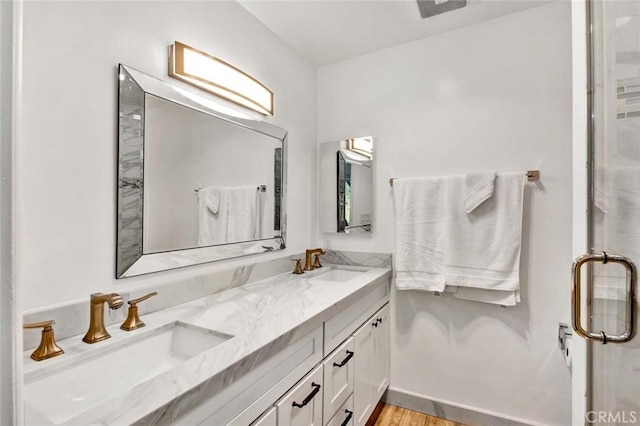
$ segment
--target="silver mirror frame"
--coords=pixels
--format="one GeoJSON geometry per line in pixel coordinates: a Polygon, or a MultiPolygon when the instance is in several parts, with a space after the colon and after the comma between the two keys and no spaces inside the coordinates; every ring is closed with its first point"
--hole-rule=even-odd
{"type": "Polygon", "coordinates": [[[284,249],[286,234],[286,211],[285,207],[287,166],[287,131],[262,121],[225,114],[215,109],[215,103],[202,95],[170,84],[124,65],[120,64],[118,71],[119,90],[118,103],[118,164],[116,278],[123,278],[227,259],[284,249]],[[280,198],[280,235],[273,238],[220,245],[146,254],[143,253],[144,188],[144,95],[147,93],[204,113],[214,117],[282,141],[282,164],[280,198]]]}

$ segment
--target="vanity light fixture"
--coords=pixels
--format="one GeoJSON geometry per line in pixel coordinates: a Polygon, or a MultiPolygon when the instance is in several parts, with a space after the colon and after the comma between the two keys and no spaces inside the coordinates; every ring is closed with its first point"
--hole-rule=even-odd
{"type": "Polygon", "coordinates": [[[346,140],[346,149],[350,151],[354,152],[365,157],[370,160],[373,155],[373,141],[371,137],[361,137],[359,138],[352,138],[346,140]]]}
{"type": "Polygon", "coordinates": [[[237,68],[211,55],[176,41],[170,48],[169,59],[169,75],[194,86],[264,115],[273,115],[273,92],[254,78],[237,68]]]}

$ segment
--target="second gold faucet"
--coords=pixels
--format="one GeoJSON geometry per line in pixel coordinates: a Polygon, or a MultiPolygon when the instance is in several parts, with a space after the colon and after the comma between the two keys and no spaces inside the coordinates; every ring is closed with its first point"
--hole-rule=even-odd
{"type": "Polygon", "coordinates": [[[316,268],[321,267],[319,260],[319,256],[325,254],[326,250],[319,248],[313,249],[307,249],[305,255],[305,264],[304,271],[310,271],[316,268]],[[316,255],[315,262],[312,262],[312,257],[314,254],[316,255]]]}

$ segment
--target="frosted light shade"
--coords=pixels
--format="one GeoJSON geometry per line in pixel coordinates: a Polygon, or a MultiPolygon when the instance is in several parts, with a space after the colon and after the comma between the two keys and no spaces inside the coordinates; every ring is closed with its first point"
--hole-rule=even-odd
{"type": "Polygon", "coordinates": [[[169,69],[170,76],[188,83],[201,89],[258,112],[265,115],[273,115],[273,93],[264,85],[249,75],[235,67],[215,57],[176,41],[170,48],[169,69]]]}

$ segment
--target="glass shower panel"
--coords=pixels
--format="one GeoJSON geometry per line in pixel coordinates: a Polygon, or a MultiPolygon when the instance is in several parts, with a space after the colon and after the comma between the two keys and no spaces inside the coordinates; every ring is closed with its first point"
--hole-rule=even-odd
{"type": "MultiPolygon", "coordinates": [[[[593,186],[591,223],[592,229],[592,250],[595,254],[602,251],[627,257],[640,266],[640,1],[591,1],[592,109],[593,160],[592,177],[593,186]]],[[[640,338],[636,337],[629,342],[622,344],[591,342],[590,385],[591,411],[586,414],[586,422],[593,424],[640,424],[640,338]]],[[[623,267],[610,264],[594,265],[591,286],[590,329],[596,331],[605,330],[610,334],[622,334],[627,323],[625,304],[628,297],[628,278],[623,267]]]]}

